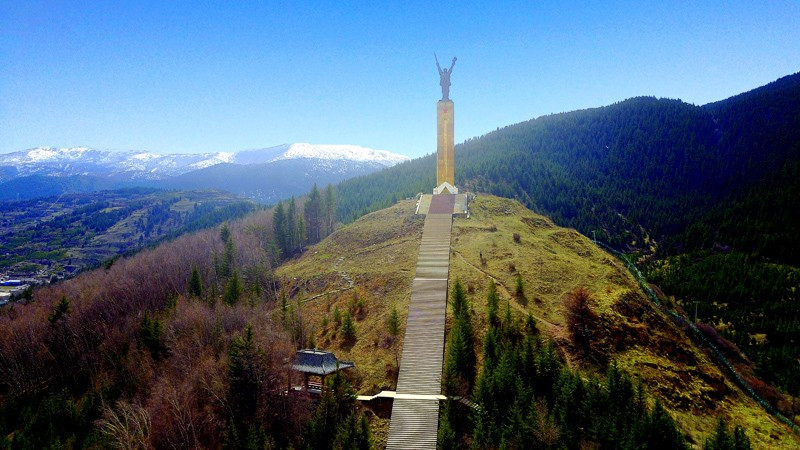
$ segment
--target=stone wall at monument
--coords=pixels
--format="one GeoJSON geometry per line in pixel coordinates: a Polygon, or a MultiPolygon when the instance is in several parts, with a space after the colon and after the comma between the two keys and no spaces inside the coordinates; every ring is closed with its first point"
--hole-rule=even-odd
{"type": "Polygon", "coordinates": [[[440,186],[444,181],[455,187],[454,176],[454,103],[450,100],[440,100],[437,104],[437,186],[440,186]]]}

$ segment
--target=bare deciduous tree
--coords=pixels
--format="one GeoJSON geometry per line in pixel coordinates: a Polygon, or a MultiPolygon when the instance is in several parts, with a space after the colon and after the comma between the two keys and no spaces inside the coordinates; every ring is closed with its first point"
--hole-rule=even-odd
{"type": "Polygon", "coordinates": [[[150,417],[147,410],[136,404],[129,403],[125,401],[119,401],[114,408],[103,405],[103,417],[97,421],[97,425],[101,432],[108,437],[112,444],[117,448],[128,450],[145,449],[150,447],[149,439],[150,435],[150,417]]]}

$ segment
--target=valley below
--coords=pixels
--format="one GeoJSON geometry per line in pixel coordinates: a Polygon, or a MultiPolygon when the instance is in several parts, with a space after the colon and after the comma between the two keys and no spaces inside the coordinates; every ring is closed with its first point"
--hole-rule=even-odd
{"type": "Polygon", "coordinates": [[[215,225],[223,221],[241,216],[256,209],[253,203],[221,191],[165,191],[143,188],[80,194],[68,194],[43,199],[0,203],[0,273],[6,279],[18,279],[28,284],[44,284],[68,278],[81,271],[104,264],[112,264],[114,259],[181,234],[215,225]]]}

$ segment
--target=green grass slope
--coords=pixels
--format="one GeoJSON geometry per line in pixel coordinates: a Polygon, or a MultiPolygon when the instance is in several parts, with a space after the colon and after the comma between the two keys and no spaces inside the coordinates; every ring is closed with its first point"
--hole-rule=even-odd
{"type": "Polygon", "coordinates": [[[470,293],[474,312],[473,322],[478,333],[477,349],[479,353],[486,328],[486,291],[490,278],[497,282],[503,311],[506,300],[521,319],[530,311],[542,333],[555,341],[562,355],[570,366],[591,372],[602,371],[604,364],[615,362],[619,368],[642,378],[649,394],[659,398],[694,444],[701,444],[713,431],[719,416],[743,426],[756,448],[798,448],[800,438],[768,414],[727,379],[707,354],[690,340],[684,331],[650,303],[622,263],[576,231],[555,226],[551,220],[530,211],[516,201],[490,196],[479,196],[471,206],[471,217],[454,219],[450,280],[460,279],[470,293]],[[592,358],[579,358],[568,337],[563,295],[580,286],[587,288],[594,299],[593,308],[599,316],[599,328],[592,342],[592,358]],[[517,275],[523,278],[525,300],[518,300],[515,294],[517,275]]]}
{"type": "Polygon", "coordinates": [[[355,222],[339,229],[320,243],[307,249],[302,255],[281,265],[276,272],[286,287],[290,297],[290,303],[295,309],[298,299],[302,302],[301,311],[307,331],[318,347],[333,350],[339,359],[349,359],[355,362],[360,381],[356,387],[359,392],[373,394],[383,389],[394,389],[397,362],[395,358],[402,346],[402,333],[392,344],[386,322],[393,306],[397,308],[402,330],[404,326],[424,220],[424,216],[414,216],[414,201],[402,201],[392,207],[367,215],[355,222]],[[337,308],[342,318],[348,313],[353,314],[356,331],[355,341],[346,341],[342,336],[341,323],[337,324],[334,315],[337,308]],[[323,327],[324,317],[328,323],[323,327]]]}
{"type": "MultiPolygon", "coordinates": [[[[650,396],[660,398],[692,443],[700,444],[712,433],[719,417],[745,427],[756,448],[797,448],[800,439],[727,380],[708,355],[688,338],[686,333],[650,303],[624,265],[576,231],[556,226],[550,219],[532,212],[516,201],[481,194],[471,206],[471,217],[454,219],[450,273],[451,284],[457,277],[465,285],[473,306],[473,322],[478,334],[477,347],[479,354],[487,325],[485,301],[489,279],[497,281],[503,311],[508,300],[513,313],[521,319],[531,312],[544,336],[553,339],[567,364],[586,373],[602,372],[604,364],[616,363],[620,368],[642,379],[650,396]],[[572,346],[566,326],[564,294],[582,285],[592,294],[594,310],[599,314],[600,326],[593,343],[593,358],[583,360],[572,346]],[[526,301],[519,301],[514,294],[518,274],[523,278],[526,301]]],[[[353,360],[357,367],[357,391],[371,394],[396,387],[397,356],[402,347],[402,335],[392,342],[386,323],[393,307],[397,307],[402,330],[404,326],[424,217],[414,215],[414,201],[402,201],[393,206],[362,217],[278,268],[277,274],[287,288],[291,309],[301,300],[301,313],[306,332],[316,346],[334,351],[340,358],[353,360]],[[342,326],[333,321],[336,309],[342,316],[349,311],[355,316],[356,338],[350,341],[343,339],[342,326]]],[[[381,437],[387,423],[378,421],[376,436],[381,437]]]]}
{"type": "MultiPolygon", "coordinates": [[[[424,217],[414,215],[415,201],[405,200],[393,206],[367,215],[353,223],[340,228],[321,242],[309,248],[300,256],[284,263],[275,271],[290,296],[288,301],[291,310],[299,309],[306,335],[306,343],[334,352],[339,359],[355,361],[354,387],[359,394],[375,394],[382,390],[395,390],[412,282],[414,276],[424,217]],[[346,339],[343,331],[345,314],[352,314],[355,327],[355,339],[346,339]],[[386,324],[393,309],[397,312],[400,334],[393,339],[386,324]],[[336,321],[337,311],[341,320],[336,321]]],[[[374,438],[379,448],[384,447],[388,436],[389,420],[373,416],[370,420],[374,438]]],[[[275,315],[280,316],[280,302],[275,315]]]]}

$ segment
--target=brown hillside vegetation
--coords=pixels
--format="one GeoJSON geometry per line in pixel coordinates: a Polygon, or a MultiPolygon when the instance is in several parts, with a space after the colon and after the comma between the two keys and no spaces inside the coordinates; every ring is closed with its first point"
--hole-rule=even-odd
{"type": "Polygon", "coordinates": [[[276,274],[289,291],[292,303],[302,300],[302,313],[307,327],[317,347],[336,351],[337,358],[354,360],[360,381],[355,387],[359,393],[373,394],[384,389],[394,389],[396,368],[395,351],[399,355],[410,293],[424,220],[424,216],[414,216],[414,201],[402,201],[394,206],[365,216],[355,222],[339,229],[320,243],[311,247],[301,256],[285,263],[277,269],[276,274]],[[356,335],[354,340],[348,341],[341,336],[341,317],[348,313],[352,314],[355,320],[356,335]],[[397,309],[401,333],[395,340],[391,339],[388,320],[393,306],[397,309]],[[338,309],[340,317],[339,323],[334,319],[338,309]]]}
{"type": "MultiPolygon", "coordinates": [[[[301,314],[314,346],[335,352],[338,358],[355,361],[354,387],[359,394],[372,394],[396,388],[398,365],[421,234],[424,216],[414,216],[415,202],[402,201],[392,207],[366,215],[355,222],[339,229],[317,245],[308,248],[304,254],[283,264],[276,270],[276,274],[290,293],[290,305],[301,301],[301,314]],[[352,314],[355,327],[355,337],[349,339],[344,335],[345,314],[352,314]],[[400,334],[393,339],[389,323],[393,308],[397,312],[400,334]]],[[[373,436],[379,449],[385,446],[388,430],[388,420],[372,417],[373,436]]]]}
{"type": "Polygon", "coordinates": [[[15,446],[38,446],[18,439],[40,439],[53,445],[100,446],[175,448],[218,448],[237,439],[230,424],[233,419],[241,423],[258,423],[269,438],[282,446],[301,444],[302,428],[312,408],[302,397],[293,402],[279,394],[285,386],[286,362],[293,354],[293,345],[280,324],[273,321],[270,312],[275,296],[272,279],[271,213],[260,212],[228,225],[233,249],[227,252],[219,227],[189,235],[54,286],[36,290],[33,301],[4,308],[0,317],[0,401],[10,431],[18,430],[0,438],[11,439],[15,446]],[[243,398],[235,393],[234,355],[244,360],[250,378],[258,380],[243,398]],[[221,295],[231,276],[221,274],[222,262],[229,258],[228,270],[238,275],[243,287],[240,298],[226,303],[221,295]],[[25,417],[23,423],[13,423],[22,405],[35,404],[45,395],[52,406],[25,417]],[[194,266],[201,275],[203,294],[189,297],[188,282],[194,266]],[[60,299],[65,299],[69,306],[56,315],[60,299]],[[113,424],[127,421],[123,431],[113,424]],[[37,433],[35,426],[43,426],[46,433],[37,433]],[[133,427],[144,431],[131,435],[133,427]]]}
{"type": "Polygon", "coordinates": [[[614,257],[593,244],[591,240],[573,230],[557,227],[548,219],[531,212],[515,201],[491,196],[480,196],[470,205],[471,217],[454,219],[450,275],[451,285],[458,277],[469,293],[474,312],[473,319],[478,335],[476,346],[480,356],[483,335],[487,327],[486,307],[487,287],[490,279],[497,281],[501,312],[505,310],[507,300],[522,321],[529,311],[544,335],[553,338],[569,366],[591,372],[602,372],[605,365],[614,362],[620,368],[642,379],[649,394],[661,399],[691,443],[699,446],[713,431],[720,416],[745,428],[755,448],[798,448],[800,437],[772,417],[728,380],[705,352],[697,347],[669,318],[650,303],[626,268],[614,257]],[[575,345],[568,326],[566,306],[568,294],[582,287],[588,291],[592,311],[597,317],[587,352],[575,345]],[[517,294],[517,277],[523,280],[524,298],[517,294]]]}
{"type": "MultiPolygon", "coordinates": [[[[399,358],[424,217],[414,215],[414,201],[406,201],[360,218],[276,268],[271,213],[261,212],[228,224],[226,233],[218,228],[195,233],[36,292],[32,302],[0,309],[0,428],[7,430],[0,443],[39,436],[42,442],[58,447],[74,441],[76,447],[106,447],[116,445],[203,448],[240,445],[244,435],[266,445],[302,447],[304,430],[315,408],[306,398],[280,396],[286,384],[286,364],[297,346],[310,345],[334,351],[339,358],[356,362],[352,377],[356,391],[367,394],[395,388],[399,358]],[[150,423],[145,435],[114,435],[114,418],[150,423]],[[189,294],[190,277],[196,265],[201,281],[201,295],[189,294]],[[400,336],[392,337],[392,310],[396,310],[400,336]],[[282,307],[281,287],[287,298],[282,307]],[[241,280],[235,290],[231,280],[241,280]],[[236,369],[246,367],[246,377],[236,369]]],[[[558,227],[512,200],[480,195],[471,206],[472,218],[456,218],[453,226],[450,280],[460,279],[470,297],[479,360],[487,323],[485,299],[489,279],[497,280],[501,315],[508,304],[520,320],[532,312],[543,335],[553,339],[567,364],[586,373],[600,372],[610,363],[642,379],[650,396],[660,398],[695,446],[711,434],[719,416],[744,427],[756,448],[798,448],[800,439],[732,385],[704,352],[647,299],[621,263],[575,231],[558,227]]],[[[370,417],[376,444],[386,441],[387,420],[370,417]]]]}

